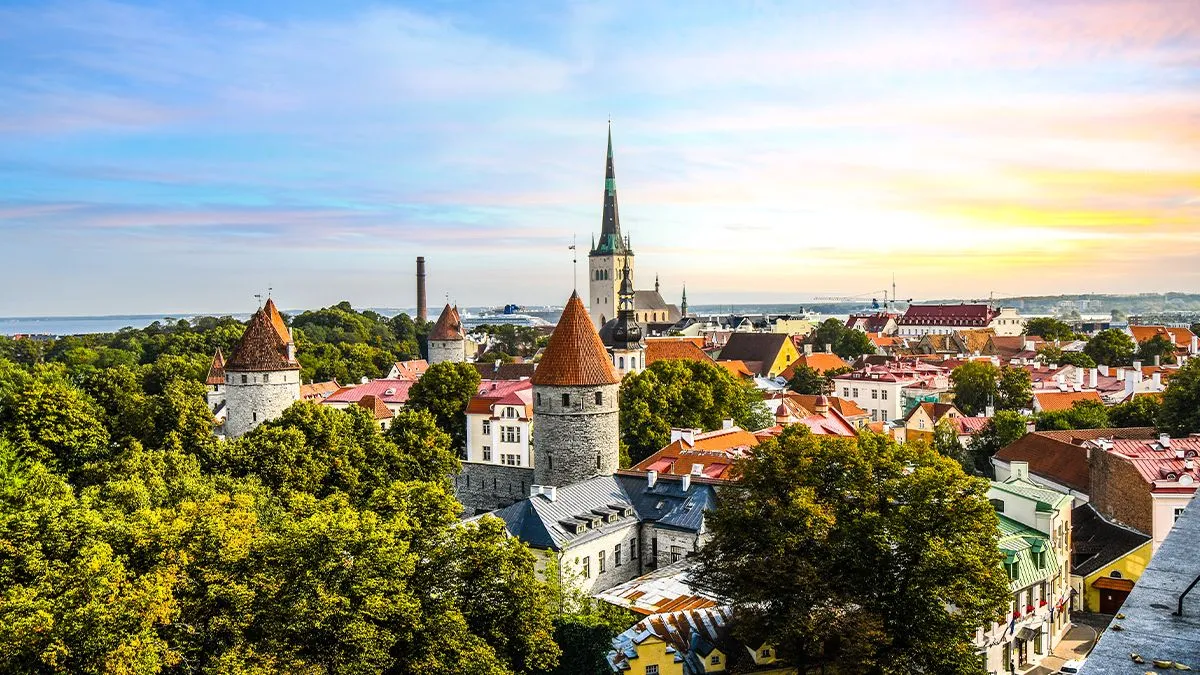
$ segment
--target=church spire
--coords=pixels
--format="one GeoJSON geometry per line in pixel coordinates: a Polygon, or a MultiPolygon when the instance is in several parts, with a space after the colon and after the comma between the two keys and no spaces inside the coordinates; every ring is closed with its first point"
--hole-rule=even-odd
{"type": "Polygon", "coordinates": [[[686,290],[686,283],[683,284],[681,307],[681,316],[686,317],[688,313],[688,306],[686,290]]]}
{"type": "Polygon", "coordinates": [[[611,127],[611,119],[609,123],[606,163],[604,199],[601,232],[598,244],[593,247],[592,253],[598,255],[613,255],[627,252],[627,247],[621,236],[615,179],[611,127]]]}

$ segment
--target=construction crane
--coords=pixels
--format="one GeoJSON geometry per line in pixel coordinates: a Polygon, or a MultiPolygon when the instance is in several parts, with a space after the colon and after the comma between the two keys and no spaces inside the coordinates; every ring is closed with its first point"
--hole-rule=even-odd
{"type": "MultiPolygon", "coordinates": [[[[865,301],[866,298],[870,297],[872,302],[872,306],[877,309],[880,307],[878,299],[881,294],[883,298],[883,308],[890,309],[897,301],[892,290],[889,297],[889,290],[885,289],[878,290],[853,296],[818,296],[813,299],[816,301],[839,302],[856,302],[865,301]]],[[[911,304],[912,300],[911,298],[906,301],[911,304]]]]}

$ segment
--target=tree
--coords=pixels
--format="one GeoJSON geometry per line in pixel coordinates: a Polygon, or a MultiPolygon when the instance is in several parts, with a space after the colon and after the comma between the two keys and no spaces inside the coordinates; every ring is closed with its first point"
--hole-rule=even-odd
{"type": "Polygon", "coordinates": [[[1025,327],[1025,335],[1039,336],[1046,340],[1061,341],[1074,340],[1076,334],[1069,324],[1052,317],[1034,317],[1027,320],[1025,327]]]}
{"type": "Polygon", "coordinates": [[[1153,396],[1136,396],[1125,402],[1115,405],[1108,409],[1108,423],[1114,427],[1158,427],[1162,405],[1159,399],[1153,396]]]}
{"type": "Polygon", "coordinates": [[[1024,410],[1032,407],[1032,386],[1030,373],[1021,367],[1005,366],[1000,369],[997,389],[996,410],[1024,410]]]}
{"type": "Polygon", "coordinates": [[[713,538],[700,552],[695,581],[733,602],[736,635],[755,644],[762,642],[787,647],[789,660],[802,672],[828,665],[841,672],[912,673],[967,673],[981,670],[973,643],[976,626],[987,625],[1008,606],[1010,595],[997,544],[998,520],[986,497],[988,482],[965,475],[956,461],[941,457],[923,444],[899,445],[884,437],[871,435],[851,439],[814,436],[804,427],[790,427],[780,437],[757,446],[753,460],[743,462],[741,482],[723,492],[707,522],[713,538]]]}
{"type": "Polygon", "coordinates": [[[990,459],[996,452],[1024,436],[1028,431],[1028,422],[1019,412],[1005,410],[996,412],[985,428],[974,437],[969,444],[969,450],[978,472],[986,476],[993,475],[990,459]]]}
{"type": "Polygon", "coordinates": [[[983,412],[987,406],[996,405],[999,394],[997,382],[1001,374],[999,369],[988,361],[969,361],[953,369],[950,376],[955,405],[966,415],[973,416],[983,412]]]}
{"type": "Polygon", "coordinates": [[[1182,437],[1192,433],[1200,432],[1200,358],[1192,358],[1172,375],[1164,392],[1159,420],[1160,430],[1175,437],[1182,437]]]}
{"type": "Polygon", "coordinates": [[[794,374],[788,384],[789,388],[794,391],[801,394],[814,395],[822,394],[826,392],[827,382],[826,378],[818,371],[808,366],[800,365],[794,368],[794,374]]]}
{"type": "Polygon", "coordinates": [[[959,440],[957,431],[949,418],[944,418],[935,425],[932,448],[941,455],[958,462],[965,472],[972,473],[976,470],[973,457],[959,440]]]}
{"type": "Polygon", "coordinates": [[[470,399],[477,395],[481,379],[478,370],[470,363],[443,362],[432,365],[420,379],[410,387],[407,407],[412,410],[424,410],[430,412],[440,428],[450,436],[457,450],[465,447],[466,422],[465,411],[470,399]]]}
{"type": "Polygon", "coordinates": [[[854,329],[848,328],[843,321],[831,317],[822,322],[810,333],[805,342],[812,345],[817,349],[823,350],[828,345],[832,347],[832,351],[842,358],[848,360],[852,360],[864,354],[873,354],[876,350],[875,345],[864,332],[854,329]]]}
{"type": "Polygon", "coordinates": [[[1153,364],[1158,357],[1160,364],[1170,364],[1175,362],[1176,345],[1164,335],[1155,335],[1149,339],[1141,342],[1138,347],[1137,358],[1145,364],[1153,364]]]}
{"type": "Polygon", "coordinates": [[[1084,353],[1091,357],[1095,363],[1110,366],[1123,366],[1131,364],[1136,348],[1136,344],[1130,336],[1118,329],[1106,329],[1098,333],[1090,339],[1084,349],[1084,353]]]}
{"type": "Polygon", "coordinates": [[[452,474],[457,474],[462,468],[457,454],[454,450],[451,437],[440,429],[432,414],[424,410],[403,409],[394,417],[386,435],[389,440],[396,445],[402,462],[396,473],[405,480],[420,480],[430,482],[447,482],[452,474]]]}
{"type": "Polygon", "coordinates": [[[82,469],[88,463],[107,458],[110,452],[108,432],[103,423],[104,412],[81,390],[62,381],[34,379],[23,390],[10,392],[0,402],[0,434],[7,438],[18,452],[24,456],[61,469],[64,473],[71,474],[82,469]]]}
{"type": "Polygon", "coordinates": [[[1096,362],[1084,352],[1069,351],[1065,351],[1057,347],[1044,347],[1038,351],[1037,359],[1047,364],[1070,365],[1082,368],[1091,368],[1096,367],[1096,362]]]}
{"type": "Polygon", "coordinates": [[[760,395],[753,385],[736,380],[722,367],[710,362],[668,359],[655,362],[644,371],[627,376],[622,382],[619,396],[621,439],[627,448],[631,462],[635,463],[668,444],[671,427],[696,428],[711,430],[720,428],[724,420],[731,419],[742,428],[756,430],[770,426],[771,416],[762,404],[760,395]]]}
{"type": "Polygon", "coordinates": [[[1035,418],[1037,431],[1051,430],[1060,430],[1110,428],[1107,411],[1103,404],[1097,401],[1075,401],[1069,409],[1038,413],[1035,418]]]}

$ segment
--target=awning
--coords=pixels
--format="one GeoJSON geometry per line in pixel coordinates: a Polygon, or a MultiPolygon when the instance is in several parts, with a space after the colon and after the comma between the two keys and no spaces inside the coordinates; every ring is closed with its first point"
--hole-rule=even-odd
{"type": "Polygon", "coordinates": [[[1133,589],[1135,584],[1132,580],[1122,578],[1106,577],[1101,577],[1092,582],[1093,588],[1115,590],[1128,592],[1133,589]]]}
{"type": "Polygon", "coordinates": [[[1017,633],[1017,638],[1026,641],[1034,639],[1039,633],[1039,631],[1029,627],[1021,627],[1017,633]]]}

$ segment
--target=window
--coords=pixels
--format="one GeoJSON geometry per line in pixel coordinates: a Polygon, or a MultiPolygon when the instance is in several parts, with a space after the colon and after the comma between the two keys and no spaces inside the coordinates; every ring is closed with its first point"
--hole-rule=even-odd
{"type": "Polygon", "coordinates": [[[859,392],[858,388],[853,388],[852,393],[853,391],[853,397],[857,397],[859,396],[859,392]]]}
{"type": "Polygon", "coordinates": [[[659,666],[656,664],[649,664],[645,666],[645,675],[659,675],[659,666]]]}
{"type": "Polygon", "coordinates": [[[518,426],[501,426],[501,441],[507,443],[521,443],[521,428],[518,426]]]}
{"type": "Polygon", "coordinates": [[[482,433],[487,435],[491,435],[491,424],[490,420],[485,419],[482,423],[482,433]]]}
{"type": "Polygon", "coordinates": [[[871,392],[871,398],[874,399],[878,399],[878,390],[876,389],[872,389],[871,392]]]}
{"type": "Polygon", "coordinates": [[[848,387],[844,387],[843,390],[843,397],[849,397],[850,395],[850,390],[848,387]]]}
{"type": "Polygon", "coordinates": [[[583,576],[586,578],[590,578],[590,557],[584,556],[582,566],[583,576]]]}
{"type": "Polygon", "coordinates": [[[631,561],[637,558],[637,538],[632,538],[629,543],[629,553],[631,561]]]}
{"type": "Polygon", "coordinates": [[[269,380],[269,373],[264,373],[263,376],[263,382],[268,384],[269,380]]]}
{"type": "Polygon", "coordinates": [[[625,367],[625,361],[624,357],[618,357],[618,368],[623,370],[625,367]]]}
{"type": "Polygon", "coordinates": [[[241,376],[241,383],[243,384],[247,384],[248,380],[248,376],[244,374],[242,375],[241,376]]]}
{"type": "Polygon", "coordinates": [[[490,446],[482,446],[482,457],[483,461],[492,461],[492,450],[490,446]]]}
{"type": "Polygon", "coordinates": [[[657,537],[652,539],[652,563],[657,565],[658,555],[658,542],[657,537]]]}
{"type": "Polygon", "coordinates": [[[925,420],[921,418],[918,422],[918,428],[922,430],[926,428],[925,420]]]}
{"type": "Polygon", "coordinates": [[[602,550],[598,552],[598,573],[603,574],[606,570],[606,552],[602,550]]]}
{"type": "Polygon", "coordinates": [[[672,545],[670,548],[671,562],[674,563],[684,558],[684,552],[681,546],[672,545]]]}
{"type": "Polygon", "coordinates": [[[1003,500],[997,499],[989,499],[990,504],[991,504],[997,513],[1003,513],[1005,504],[1003,500]]]}
{"type": "Polygon", "coordinates": [[[252,421],[257,421],[257,414],[258,413],[254,412],[252,414],[252,421]]]}
{"type": "Polygon", "coordinates": [[[538,406],[540,406],[542,402],[540,393],[536,393],[535,396],[535,401],[538,406]]]}
{"type": "Polygon", "coordinates": [[[721,661],[720,655],[715,653],[711,656],[710,663],[712,665],[720,665],[721,661]]]}
{"type": "Polygon", "coordinates": [[[881,409],[880,411],[880,415],[881,421],[887,422],[888,420],[888,415],[886,410],[885,409],[881,409]]]}
{"type": "Polygon", "coordinates": [[[501,454],[501,462],[506,465],[513,466],[520,466],[520,454],[501,454]]]}
{"type": "Polygon", "coordinates": [[[771,649],[765,647],[759,651],[762,658],[769,658],[771,655],[771,649]]]}
{"type": "Polygon", "coordinates": [[[1186,507],[1176,507],[1174,510],[1174,520],[1173,522],[1177,521],[1182,516],[1184,512],[1186,507]]]}
{"type": "Polygon", "coordinates": [[[882,400],[887,400],[888,396],[887,395],[887,390],[880,390],[880,396],[882,400]]]}
{"type": "Polygon", "coordinates": [[[613,562],[614,566],[621,566],[621,544],[619,543],[614,546],[613,562]]]}
{"type": "Polygon", "coordinates": [[[599,391],[595,392],[595,405],[602,405],[603,401],[603,393],[599,391]]]}
{"type": "Polygon", "coordinates": [[[637,361],[636,357],[630,357],[630,368],[632,369],[636,369],[637,367],[637,361]]]}
{"type": "Polygon", "coordinates": [[[562,405],[564,408],[570,406],[570,395],[565,392],[562,396],[562,405]]]}

